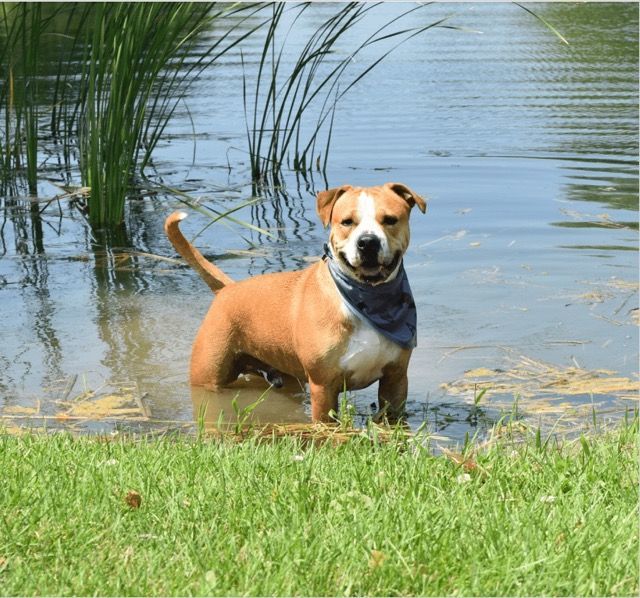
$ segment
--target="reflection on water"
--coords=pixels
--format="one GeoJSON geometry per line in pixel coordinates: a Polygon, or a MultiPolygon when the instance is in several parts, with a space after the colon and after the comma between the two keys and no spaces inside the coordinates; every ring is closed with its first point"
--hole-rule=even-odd
{"type": "MultiPolygon", "coordinates": [[[[305,266],[320,255],[327,235],[315,216],[314,189],[346,183],[367,185],[401,180],[431,198],[429,213],[412,224],[412,244],[404,261],[419,308],[419,342],[410,367],[409,419],[414,428],[426,420],[431,428],[455,439],[497,421],[502,409],[488,397],[476,406],[472,389],[453,395],[446,389],[473,369],[508,370],[510,361],[523,356],[564,368],[606,370],[636,380],[638,355],[637,214],[638,186],[638,17],[635,5],[546,3],[537,7],[570,41],[568,48],[519,8],[510,4],[431,5],[421,18],[433,20],[455,11],[454,24],[484,32],[479,34],[441,29],[430,31],[392,54],[344,100],[337,113],[327,181],[286,177],[286,189],[263,190],[258,202],[234,215],[270,232],[271,237],[223,222],[205,230],[195,243],[234,279],[305,266]]],[[[21,196],[18,188],[1,200],[0,247],[0,412],[40,400],[39,414],[53,418],[87,390],[145,398],[153,421],[191,423],[204,408],[208,425],[233,414],[232,398],[242,414],[265,390],[265,382],[258,378],[218,395],[190,389],[186,381],[191,342],[213,297],[202,281],[176,258],[162,231],[163,218],[180,204],[162,195],[149,195],[131,202],[123,228],[109,234],[89,231],[81,211],[67,199],[49,201],[61,191],[49,181],[78,183],[77,171],[52,143],[43,162],[38,199],[21,196]]],[[[182,188],[218,210],[230,209],[252,194],[246,157],[239,53],[234,53],[195,83],[190,95],[154,159],[154,177],[182,188]],[[193,141],[191,117],[197,132],[196,161],[192,165],[193,141]]],[[[309,402],[295,383],[290,390],[272,390],[252,414],[259,421],[305,421],[309,402]]],[[[318,18],[331,12],[332,4],[319,4],[302,20],[292,50],[318,18]]],[[[359,421],[374,411],[375,387],[354,394],[359,421]]],[[[631,400],[609,391],[593,400],[618,410],[631,400]]],[[[208,222],[195,212],[183,223],[188,236],[197,236],[208,222]]],[[[242,47],[246,65],[256,64],[258,44],[250,39],[242,47]]],[[[543,404],[537,395],[518,405],[523,412],[543,404]]],[[[385,3],[377,18],[388,19],[399,8],[385,3]]],[[[586,394],[571,400],[578,406],[592,401],[586,394]]],[[[104,418],[94,429],[120,425],[104,418]]]]}
{"type": "Polygon", "coordinates": [[[308,411],[305,407],[306,396],[304,390],[295,379],[287,379],[282,388],[271,388],[264,379],[254,376],[246,376],[227,389],[217,392],[208,391],[201,388],[191,387],[194,419],[203,421],[208,429],[223,429],[230,424],[251,424],[257,426],[270,423],[305,423],[309,421],[308,411]]]}

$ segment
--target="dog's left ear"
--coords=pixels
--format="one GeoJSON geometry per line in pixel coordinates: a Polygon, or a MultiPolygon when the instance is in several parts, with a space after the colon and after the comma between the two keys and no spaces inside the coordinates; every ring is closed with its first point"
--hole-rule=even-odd
{"type": "Polygon", "coordinates": [[[345,185],[324,191],[320,191],[317,195],[317,212],[324,227],[326,227],[330,221],[332,212],[334,205],[338,198],[348,190],[352,189],[352,185],[345,185]]]}
{"type": "Polygon", "coordinates": [[[394,192],[406,201],[411,208],[416,204],[422,213],[426,213],[426,203],[424,199],[402,183],[386,183],[386,187],[390,188],[394,192]]]}

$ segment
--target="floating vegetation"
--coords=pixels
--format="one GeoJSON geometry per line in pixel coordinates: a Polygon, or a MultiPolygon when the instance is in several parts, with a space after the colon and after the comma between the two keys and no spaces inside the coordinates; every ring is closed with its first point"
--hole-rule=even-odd
{"type": "Polygon", "coordinates": [[[637,314],[638,308],[637,304],[640,285],[639,281],[630,281],[613,277],[604,282],[600,281],[583,281],[591,288],[585,292],[566,295],[566,298],[573,302],[583,303],[591,306],[592,316],[606,321],[615,326],[622,326],[626,323],[637,324],[637,314]],[[595,308],[604,303],[604,310],[595,308]],[[609,307],[615,299],[615,308],[609,307]]]}
{"type": "Polygon", "coordinates": [[[629,281],[622,279],[617,278],[613,278],[608,281],[608,285],[614,288],[626,291],[631,291],[638,292],[640,289],[640,282],[636,281],[629,281]]]}
{"type": "Polygon", "coordinates": [[[75,375],[61,381],[48,391],[59,398],[46,400],[46,409],[42,410],[42,402],[39,398],[31,404],[6,405],[0,411],[0,427],[6,431],[18,429],[42,430],[60,428],[71,430],[80,430],[82,425],[103,421],[111,423],[125,422],[132,423],[151,422],[152,417],[151,410],[146,401],[146,393],[140,394],[135,383],[123,384],[118,386],[105,384],[94,389],[85,389],[73,393],[78,377],[75,375]]]}
{"type": "Polygon", "coordinates": [[[107,395],[100,397],[82,401],[75,404],[67,411],[61,413],[59,417],[77,418],[91,420],[98,420],[107,418],[148,419],[143,408],[133,395],[107,395]]]}
{"type": "Polygon", "coordinates": [[[10,416],[31,416],[36,415],[40,413],[40,403],[38,400],[36,406],[32,407],[20,405],[11,405],[4,408],[3,413],[10,416]]]}
{"type": "MultiPolygon", "coordinates": [[[[640,391],[640,381],[618,376],[612,370],[587,370],[577,366],[563,368],[544,362],[521,356],[509,370],[498,369],[478,368],[465,372],[463,378],[450,383],[441,384],[441,388],[448,394],[457,395],[471,402],[478,390],[485,391],[486,398],[504,396],[537,400],[527,403],[526,408],[540,412],[547,411],[559,412],[568,406],[561,404],[542,403],[540,399],[556,400],[568,396],[584,395],[596,397],[604,395],[624,399],[637,399],[640,391]]],[[[591,409],[591,404],[586,406],[591,409]]]]}

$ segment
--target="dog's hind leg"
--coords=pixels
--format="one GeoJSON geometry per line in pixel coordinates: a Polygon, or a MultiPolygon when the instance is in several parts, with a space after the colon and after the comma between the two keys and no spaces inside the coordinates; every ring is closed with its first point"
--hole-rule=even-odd
{"type": "Polygon", "coordinates": [[[192,349],[190,371],[190,383],[195,386],[201,386],[210,390],[217,390],[231,383],[238,378],[237,361],[239,355],[234,346],[235,332],[232,324],[222,308],[222,303],[217,298],[206,316],[204,321],[197,334],[192,349]]]}
{"type": "Polygon", "coordinates": [[[282,387],[284,383],[283,375],[277,370],[264,362],[238,350],[237,329],[226,311],[226,297],[223,290],[213,303],[195,339],[192,351],[191,364],[191,384],[195,386],[201,386],[211,390],[217,390],[228,385],[236,380],[242,373],[254,373],[263,376],[267,382],[277,388],[282,387]]]}
{"type": "Polygon", "coordinates": [[[239,373],[236,364],[236,360],[232,354],[226,354],[222,351],[211,350],[211,345],[207,344],[207,350],[203,351],[201,342],[200,344],[197,338],[192,352],[190,381],[193,386],[201,386],[209,390],[218,390],[228,385],[237,379],[239,373]]]}

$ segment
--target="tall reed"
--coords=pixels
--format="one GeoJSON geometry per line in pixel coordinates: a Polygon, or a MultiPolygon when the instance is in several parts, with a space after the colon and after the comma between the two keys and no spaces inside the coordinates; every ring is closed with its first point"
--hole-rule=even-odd
{"type": "Polygon", "coordinates": [[[249,34],[250,30],[229,42],[230,30],[208,47],[199,47],[198,37],[216,17],[236,9],[226,7],[214,13],[212,4],[164,3],[98,3],[94,5],[93,20],[87,34],[84,68],[81,79],[87,94],[81,98],[80,147],[80,166],[83,184],[91,188],[89,203],[89,219],[96,226],[115,224],[123,219],[125,200],[137,168],[143,170],[178,104],[185,95],[193,73],[231,48],[249,34]]]}
{"type": "Polygon", "coordinates": [[[3,182],[14,182],[18,173],[25,169],[29,192],[35,195],[37,191],[38,141],[38,92],[39,84],[38,69],[40,58],[40,41],[48,19],[43,19],[41,3],[2,3],[0,13],[2,31],[0,35],[0,60],[1,76],[0,101],[4,114],[4,130],[0,138],[0,151],[3,182]]]}
{"type": "MultiPolygon", "coordinates": [[[[312,3],[294,4],[102,3],[63,3],[50,7],[40,3],[2,3],[0,9],[0,179],[5,189],[25,177],[30,193],[37,193],[38,162],[42,139],[60,141],[66,165],[72,167],[77,151],[83,185],[92,188],[88,204],[90,221],[96,228],[122,222],[126,196],[132,194],[177,106],[199,71],[264,26],[265,35],[255,74],[243,66],[243,93],[253,182],[281,182],[281,170],[288,166],[305,175],[313,168],[326,171],[336,107],[340,99],[397,47],[432,27],[450,27],[443,20],[415,27],[400,25],[400,20],[423,8],[422,4],[405,10],[347,51],[340,48],[353,37],[355,27],[378,5],[365,3],[334,4],[335,10],[314,29],[297,56],[290,60],[289,32],[302,23],[301,16],[310,9],[312,3]],[[58,40],[56,77],[44,84],[42,64],[53,60],[43,42],[47,35],[58,40]],[[223,33],[213,41],[203,42],[203,33],[221,16],[234,16],[223,21],[223,33]],[[367,53],[369,62],[354,73],[356,58],[374,46],[377,54],[367,53]]],[[[543,18],[522,6],[564,40],[543,18]]]]}
{"type": "Polygon", "coordinates": [[[256,73],[249,76],[243,62],[243,93],[248,144],[253,181],[280,183],[282,167],[287,165],[304,174],[315,167],[320,171],[326,169],[336,105],[341,98],[398,46],[432,27],[442,26],[446,18],[423,26],[397,28],[397,23],[424,6],[412,7],[384,24],[360,42],[349,52],[337,52],[338,44],[343,44],[352,31],[378,4],[352,2],[340,6],[313,31],[293,63],[287,66],[285,51],[290,52],[288,36],[312,4],[307,3],[293,6],[282,3],[271,4],[272,16],[263,41],[263,46],[256,73]],[[345,81],[345,76],[356,57],[366,49],[378,44],[383,48],[361,71],[345,81]]]}

